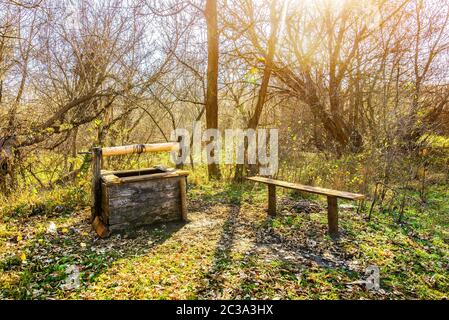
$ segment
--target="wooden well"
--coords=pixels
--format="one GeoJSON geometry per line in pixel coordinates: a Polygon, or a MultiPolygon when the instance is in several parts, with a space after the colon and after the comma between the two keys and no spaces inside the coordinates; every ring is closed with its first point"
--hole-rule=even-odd
{"type": "MultiPolygon", "coordinates": [[[[92,194],[93,198],[91,222],[94,229],[100,237],[106,237],[112,232],[128,230],[155,223],[186,220],[187,216],[186,195],[186,180],[188,175],[187,171],[169,168],[157,167],[136,170],[114,171],[101,170],[102,156],[147,152],[154,152],[154,145],[138,145],[138,147],[134,146],[94,149],[92,194]],[[126,153],[122,152],[126,147],[126,153]]],[[[161,149],[158,143],[157,152],[177,150],[178,144],[167,144],[161,149]]]]}
{"type": "Polygon", "coordinates": [[[101,186],[102,190],[101,215],[103,223],[107,225],[110,232],[126,230],[159,222],[167,222],[186,219],[186,179],[188,172],[181,170],[169,170],[158,168],[147,168],[149,169],[122,171],[101,171],[101,186]]]}

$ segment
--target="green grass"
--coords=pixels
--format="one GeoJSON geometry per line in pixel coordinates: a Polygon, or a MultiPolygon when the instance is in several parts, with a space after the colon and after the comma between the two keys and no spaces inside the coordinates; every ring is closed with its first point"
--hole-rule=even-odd
{"type": "Polygon", "coordinates": [[[433,186],[428,190],[426,203],[418,206],[414,203],[407,206],[402,223],[398,223],[395,213],[374,212],[370,221],[365,220],[368,214],[365,210],[358,214],[353,210],[341,210],[340,227],[343,233],[336,243],[326,235],[325,198],[309,197],[321,204],[323,211],[308,214],[292,210],[284,204],[283,199],[294,202],[299,198],[279,189],[278,216],[274,219],[266,219],[266,187],[252,184],[205,183],[193,177],[189,186],[189,223],[161,225],[135,231],[126,235],[114,235],[105,240],[98,240],[89,228],[89,193],[83,186],[56,189],[46,193],[23,193],[0,207],[0,297],[16,299],[199,299],[213,298],[234,299],[436,299],[449,298],[449,207],[447,186],[433,186]],[[369,291],[359,281],[365,278],[365,267],[376,264],[380,270],[381,291],[369,291]],[[65,290],[62,286],[67,276],[66,271],[69,265],[79,266],[81,286],[76,290],[65,290]],[[49,222],[54,222],[57,227],[57,234],[47,233],[49,222]]]}
{"type": "Polygon", "coordinates": [[[90,198],[89,192],[85,186],[72,186],[64,188],[58,187],[48,192],[39,192],[35,189],[32,189],[28,192],[21,192],[4,200],[0,208],[0,215],[3,220],[11,218],[29,217],[37,215],[60,215],[69,214],[75,211],[76,209],[85,207],[89,204],[90,198]]]}

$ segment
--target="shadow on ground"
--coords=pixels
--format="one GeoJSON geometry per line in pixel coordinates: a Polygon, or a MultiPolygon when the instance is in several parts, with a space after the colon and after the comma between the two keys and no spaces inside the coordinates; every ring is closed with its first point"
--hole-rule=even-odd
{"type": "MultiPolygon", "coordinates": [[[[0,259],[0,293],[3,298],[113,298],[222,299],[245,298],[321,298],[330,293],[331,297],[350,297],[358,288],[346,290],[346,283],[360,280],[363,275],[362,264],[353,264],[362,252],[356,247],[357,235],[355,229],[350,232],[345,231],[345,221],[362,219],[350,211],[342,211],[341,238],[335,242],[328,238],[325,209],[320,211],[315,203],[310,205],[303,199],[290,198],[279,198],[278,216],[273,219],[266,216],[266,201],[252,198],[252,189],[247,186],[230,186],[214,193],[207,199],[203,197],[189,201],[189,222],[164,224],[136,230],[128,234],[114,235],[105,240],[97,239],[90,230],[88,210],[72,214],[70,219],[60,221],[57,234],[49,234],[42,230],[30,236],[24,236],[22,246],[10,239],[10,256],[0,259]],[[79,294],[64,291],[61,287],[67,277],[67,269],[75,264],[81,272],[82,288],[79,294]],[[21,252],[26,254],[25,263],[21,261],[21,252]],[[300,209],[313,208],[306,213],[300,209]],[[348,250],[349,242],[352,251],[348,250]]],[[[43,219],[47,226],[50,221],[43,219]]],[[[366,223],[358,222],[363,227],[366,223]]]]}
{"type": "Polygon", "coordinates": [[[90,229],[88,209],[75,214],[79,215],[75,221],[58,226],[56,233],[38,232],[28,239],[20,240],[27,243],[17,248],[17,238],[9,239],[6,244],[13,248],[9,255],[0,260],[0,270],[4,277],[5,282],[0,286],[0,293],[3,298],[23,299],[60,298],[69,293],[61,289],[67,278],[67,270],[72,266],[76,266],[80,272],[81,286],[86,286],[108,270],[113,263],[120,259],[133,258],[145,255],[161,245],[175,233],[184,227],[185,223],[181,222],[174,222],[139,228],[125,233],[116,233],[105,239],[98,238],[90,229]]]}
{"type": "MultiPolygon", "coordinates": [[[[338,241],[334,241],[327,236],[327,224],[310,217],[310,212],[326,217],[325,208],[320,211],[316,202],[303,199],[291,198],[287,195],[279,201],[278,214],[274,220],[266,215],[266,204],[252,204],[251,199],[245,199],[241,192],[229,205],[229,211],[223,226],[220,238],[217,242],[214,255],[214,262],[209,271],[205,276],[206,285],[199,288],[198,293],[199,298],[246,298],[253,297],[259,286],[264,286],[263,282],[270,284],[269,279],[264,279],[262,274],[268,270],[273,270],[273,277],[287,277],[289,281],[293,280],[296,274],[312,267],[332,272],[333,269],[342,269],[357,280],[361,275],[358,268],[351,265],[351,256],[342,243],[350,241],[353,237],[342,230],[342,236],[338,241]],[[298,208],[313,208],[302,213],[298,208]]],[[[278,295],[269,288],[265,288],[261,295],[255,298],[272,298],[278,295]]],[[[288,297],[285,291],[281,296],[288,297]]]]}

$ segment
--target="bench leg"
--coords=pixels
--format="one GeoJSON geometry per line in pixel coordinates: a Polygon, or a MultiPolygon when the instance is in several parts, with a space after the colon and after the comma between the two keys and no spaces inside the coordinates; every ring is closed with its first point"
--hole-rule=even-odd
{"type": "Polygon", "coordinates": [[[276,216],[276,187],[273,185],[268,185],[268,212],[269,216],[274,217],[276,216]]]}
{"type": "Polygon", "coordinates": [[[328,229],[329,235],[333,238],[339,237],[338,236],[338,208],[337,197],[329,196],[327,197],[328,207],[328,229]]]}

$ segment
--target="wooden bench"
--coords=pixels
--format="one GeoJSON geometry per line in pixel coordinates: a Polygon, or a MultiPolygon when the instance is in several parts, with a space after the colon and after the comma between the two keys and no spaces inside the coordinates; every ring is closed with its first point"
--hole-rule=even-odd
{"type": "Polygon", "coordinates": [[[328,210],[328,225],[329,235],[332,237],[338,237],[338,206],[337,199],[340,198],[351,200],[360,200],[364,199],[364,194],[359,194],[346,192],[323,188],[304,185],[261,177],[249,177],[246,179],[253,181],[267,184],[268,188],[268,213],[271,217],[276,215],[276,186],[312,193],[327,196],[328,210]]]}

